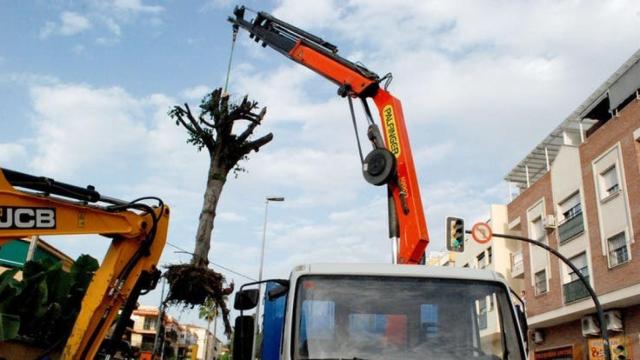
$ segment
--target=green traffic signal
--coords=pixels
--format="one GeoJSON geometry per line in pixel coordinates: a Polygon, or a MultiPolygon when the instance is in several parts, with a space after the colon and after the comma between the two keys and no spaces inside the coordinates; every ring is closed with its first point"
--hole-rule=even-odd
{"type": "Polygon", "coordinates": [[[446,222],[446,236],[447,250],[455,252],[464,252],[464,220],[460,218],[451,217],[447,217],[446,222]]]}

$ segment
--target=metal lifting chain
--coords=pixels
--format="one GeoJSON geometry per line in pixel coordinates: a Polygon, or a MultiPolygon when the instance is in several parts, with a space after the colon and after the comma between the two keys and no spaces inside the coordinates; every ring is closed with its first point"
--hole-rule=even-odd
{"type": "Polygon", "coordinates": [[[231,69],[232,59],[235,46],[239,29],[239,25],[233,25],[232,30],[232,41],[229,59],[228,61],[228,65],[225,82],[223,93],[223,94],[227,94],[229,80],[231,69]]]}

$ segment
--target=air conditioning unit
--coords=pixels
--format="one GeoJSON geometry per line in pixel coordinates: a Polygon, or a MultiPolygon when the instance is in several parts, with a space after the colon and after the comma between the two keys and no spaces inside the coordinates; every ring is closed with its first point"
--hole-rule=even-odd
{"type": "Polygon", "coordinates": [[[547,229],[554,229],[557,227],[557,223],[556,219],[554,215],[546,215],[543,219],[543,226],[547,229]]]}
{"type": "Polygon", "coordinates": [[[600,333],[600,329],[598,325],[598,323],[594,315],[589,315],[587,316],[586,316],[581,319],[582,331],[582,335],[586,337],[586,336],[591,335],[599,335],[600,333]]]}
{"type": "Polygon", "coordinates": [[[532,339],[535,344],[542,344],[544,341],[544,335],[542,331],[540,330],[534,330],[534,331],[532,334],[532,339]]]}
{"type": "Polygon", "coordinates": [[[606,325],[607,325],[607,330],[618,331],[623,331],[623,325],[621,312],[618,310],[610,310],[612,311],[607,311],[604,313],[606,325]]]}

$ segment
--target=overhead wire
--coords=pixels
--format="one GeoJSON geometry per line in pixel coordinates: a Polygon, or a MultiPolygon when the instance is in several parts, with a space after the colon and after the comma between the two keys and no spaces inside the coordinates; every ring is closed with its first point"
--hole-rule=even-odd
{"type": "MultiPolygon", "coordinates": [[[[229,272],[247,279],[253,281],[257,281],[257,280],[251,277],[234,270],[209,260],[209,263],[214,266],[222,269],[229,272]]],[[[192,254],[192,253],[170,242],[167,242],[167,246],[168,245],[176,249],[188,254],[192,254]]]]}

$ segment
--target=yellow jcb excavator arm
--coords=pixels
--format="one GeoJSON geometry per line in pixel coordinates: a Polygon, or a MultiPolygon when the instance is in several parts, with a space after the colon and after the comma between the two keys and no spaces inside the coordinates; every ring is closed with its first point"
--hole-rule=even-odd
{"type": "MultiPolygon", "coordinates": [[[[48,178],[38,177],[6,169],[0,169],[0,246],[9,240],[37,235],[61,235],[98,234],[112,239],[110,248],[93,278],[82,301],[81,309],[69,338],[63,350],[63,359],[93,359],[120,309],[127,303],[130,309],[123,310],[128,318],[137,298],[141,291],[154,287],[159,273],[156,267],[165,244],[169,219],[169,208],[156,198],[143,198],[129,202],[100,195],[91,187],[83,188],[58,182],[48,178]],[[152,207],[141,202],[150,199],[158,200],[159,205],[152,207]]],[[[117,326],[113,336],[119,336],[124,327],[117,326]]]]}

